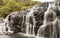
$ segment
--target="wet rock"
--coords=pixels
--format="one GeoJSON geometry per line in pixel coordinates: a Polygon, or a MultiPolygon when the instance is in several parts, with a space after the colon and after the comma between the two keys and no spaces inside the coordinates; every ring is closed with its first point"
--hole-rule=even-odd
{"type": "Polygon", "coordinates": [[[59,24],[60,26],[59,19],[60,16],[59,13],[60,10],[56,8],[60,8],[59,7],[53,8],[55,7],[54,4],[55,6],[55,2],[53,5],[54,7],[50,6],[52,7],[49,8],[48,6],[48,10],[45,12],[44,17],[44,24],[41,26],[40,27],[38,32],[39,32],[38,36],[42,37],[51,38],[59,38],[59,34],[60,36],[59,32],[60,33],[59,31],[60,27],[59,24]],[[51,10],[51,8],[52,8],[52,9],[51,10]],[[54,12],[54,10],[55,10],[55,11],[54,12]],[[57,12],[56,13],[56,11],[57,11],[57,12]]]}

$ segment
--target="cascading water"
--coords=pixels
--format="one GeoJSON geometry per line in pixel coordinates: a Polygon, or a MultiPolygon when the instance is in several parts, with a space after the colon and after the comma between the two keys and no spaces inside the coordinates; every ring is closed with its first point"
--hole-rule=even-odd
{"type": "Polygon", "coordinates": [[[26,34],[29,34],[29,31],[31,35],[32,29],[33,26],[33,36],[34,34],[34,29],[36,22],[34,17],[33,14],[35,7],[36,6],[32,7],[31,12],[30,10],[29,14],[26,15],[26,22],[27,26],[25,27],[27,27],[26,34]],[[30,17],[33,17],[33,24],[32,26],[29,22],[30,17]],[[30,27],[30,31],[29,29],[30,27]]]}
{"type": "Polygon", "coordinates": [[[59,34],[60,32],[59,32],[60,30],[59,29],[60,27],[59,27],[60,25],[59,25],[59,22],[58,22],[59,20],[58,20],[60,16],[60,12],[57,12],[60,11],[58,8],[59,8],[59,3],[57,3],[58,5],[56,6],[56,4],[55,3],[51,5],[49,5],[48,9],[47,9],[47,11],[45,12],[45,14],[44,14],[44,22],[42,26],[40,26],[39,30],[38,30],[38,35],[39,37],[44,37],[44,38],[59,38],[60,34],[59,34]],[[57,11],[57,10],[59,10],[57,11]],[[48,29],[46,30],[46,29],[48,29]]]}
{"type": "MultiPolygon", "coordinates": [[[[34,35],[34,36],[37,36],[37,38],[39,37],[39,38],[60,38],[60,6],[59,6],[59,2],[58,3],[52,3],[52,4],[49,3],[49,6],[46,9],[45,6],[44,6],[44,9],[43,9],[43,7],[41,7],[41,5],[39,6],[39,5],[37,5],[32,7],[29,12],[27,12],[27,14],[24,15],[23,13],[20,13],[21,15],[20,17],[22,18],[22,21],[20,20],[22,24],[21,24],[21,30],[20,30],[21,32],[23,31],[24,33],[23,33],[23,36],[25,33],[26,35],[31,35],[31,36],[34,35]],[[25,28],[24,28],[25,25],[25,28]],[[45,9],[45,10],[44,9],[45,9]],[[21,30],[22,30],[22,31],[21,30]]],[[[6,18],[5,20],[6,23],[8,23],[7,27],[10,29],[8,25],[9,25],[9,23],[7,19],[9,18],[9,15],[6,18]]],[[[15,13],[15,16],[17,15],[17,16],[19,16],[19,14],[15,13]]],[[[19,20],[20,18],[15,17],[19,20]]],[[[12,14],[14,18],[14,13],[12,14]]],[[[5,30],[2,30],[5,31],[5,30]]],[[[45,4],[44,5],[45,5],[45,4]]],[[[10,15],[11,15],[11,14],[10,15]]],[[[10,20],[11,21],[11,20],[10,20]]],[[[19,23],[19,22],[18,22],[19,23]]],[[[17,24],[18,25],[18,24],[17,24]]],[[[9,30],[10,31],[10,30],[9,30]]]]}
{"type": "MultiPolygon", "coordinates": [[[[23,15],[22,18],[23,18],[21,27],[25,26],[24,25],[24,21],[26,26],[25,27],[27,28],[25,28],[26,33],[22,34],[24,35],[25,34],[30,36],[31,35],[37,36],[37,32],[34,31],[37,30],[38,32],[38,29],[35,29],[40,26],[36,26],[36,16],[34,16],[34,12],[37,11],[38,11],[38,9],[41,8],[41,10],[44,8],[42,7],[43,8],[40,7],[38,6],[40,5],[35,5],[37,6],[33,6],[30,11],[30,12],[27,13],[27,15],[23,15]],[[31,21],[30,19],[32,18],[32,24],[30,23],[31,21]],[[24,20],[24,19],[25,19],[26,20],[24,20]]],[[[8,30],[10,31],[10,30],[9,26],[8,27],[9,24],[8,19],[11,14],[13,18],[14,17],[14,13],[15,13],[15,16],[18,15],[17,12],[16,12],[10,14],[6,17],[5,21],[7,24],[8,29],[9,28],[8,30]]],[[[39,10],[38,14],[37,18],[39,16],[39,12],[42,12],[40,11],[39,10]]],[[[24,30],[24,29],[20,29],[23,30],[24,30]]],[[[44,11],[43,10],[43,12],[44,12],[44,11]]]]}

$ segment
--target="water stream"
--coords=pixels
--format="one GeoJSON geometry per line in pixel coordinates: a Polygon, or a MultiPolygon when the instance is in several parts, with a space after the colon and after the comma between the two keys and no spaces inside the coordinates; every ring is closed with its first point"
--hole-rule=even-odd
{"type": "MultiPolygon", "coordinates": [[[[21,27],[23,27],[25,23],[25,26],[26,28],[22,29],[23,30],[25,29],[26,32],[23,33],[13,34],[12,37],[9,37],[9,38],[60,38],[60,6],[59,6],[59,2],[58,3],[53,3],[51,4],[49,3],[48,7],[46,9],[45,6],[44,7],[41,7],[41,6],[37,5],[34,6],[30,9],[30,12],[28,12],[26,15],[24,15],[21,13],[22,15],[21,15],[23,19],[23,21],[22,21],[22,26],[21,27]],[[19,36],[21,36],[19,37],[19,36]],[[22,15],[23,15],[23,16],[22,15]],[[24,36],[24,37],[23,37],[24,36]]],[[[0,31],[4,35],[3,32],[5,31],[6,28],[5,27],[4,24],[0,23],[0,27],[1,28],[0,31]]],[[[7,20],[9,16],[9,15],[6,18],[4,23],[6,22],[7,23],[9,24],[8,20],[7,20]]],[[[3,38],[6,37],[7,38],[8,36],[6,37],[6,36],[0,37],[3,38]]],[[[10,27],[7,25],[8,27],[10,27]]],[[[10,15],[11,15],[11,14],[10,15]]],[[[10,30],[9,30],[10,31],[10,30]]]]}

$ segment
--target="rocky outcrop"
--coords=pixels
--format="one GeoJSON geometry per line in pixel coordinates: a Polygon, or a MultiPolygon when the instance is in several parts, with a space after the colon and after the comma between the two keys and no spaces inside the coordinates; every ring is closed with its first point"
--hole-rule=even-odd
{"type": "Polygon", "coordinates": [[[49,38],[60,38],[59,36],[60,34],[59,35],[60,31],[59,28],[60,30],[60,20],[59,22],[60,18],[59,20],[60,16],[60,13],[59,15],[60,11],[58,6],[60,5],[55,5],[59,3],[54,3],[50,5],[44,15],[44,23],[41,27],[40,25],[39,31],[39,35],[40,37],[49,38]]]}
{"type": "Polygon", "coordinates": [[[32,35],[34,30],[34,35],[37,35],[38,30],[41,25],[43,25],[44,17],[44,13],[47,9],[48,7],[48,3],[43,3],[42,5],[38,5],[34,6],[36,8],[31,8],[25,11],[22,11],[14,12],[10,14],[6,17],[7,21],[6,25],[8,30],[6,30],[8,33],[10,27],[10,31],[13,31],[14,33],[23,32],[21,33],[26,33],[27,29],[26,30],[27,26],[26,27],[27,24],[26,23],[28,19],[26,18],[27,16],[27,14],[28,16],[31,10],[32,9],[33,9],[33,13],[32,11],[33,17],[32,15],[28,18],[30,18],[28,23],[29,25],[28,24],[29,28],[28,28],[30,31],[32,35]],[[34,25],[33,16],[36,22],[35,27],[34,25]],[[30,27],[31,24],[32,27],[30,27]],[[47,4],[47,5],[46,6],[46,4],[47,4]]]}
{"type": "Polygon", "coordinates": [[[60,6],[59,8],[58,3],[53,3],[52,1],[50,6],[48,3],[44,3],[41,5],[36,5],[31,8],[26,10],[27,11],[22,11],[14,12],[10,14],[6,17],[7,21],[8,21],[6,25],[7,26],[8,26],[7,29],[8,29],[7,32],[9,32],[9,27],[11,32],[12,31],[15,33],[20,33],[18,32],[27,34],[32,35],[33,35],[46,38],[56,38],[54,37],[59,38],[60,38],[59,36],[60,34],[59,35],[60,31],[59,28],[60,30],[60,25],[59,27],[60,23],[60,6]],[[46,6],[46,4],[47,4],[47,5],[46,6]],[[49,6],[48,7],[48,5],[49,5],[49,6]],[[7,24],[8,24],[8,25],[7,25],[7,24]]]}

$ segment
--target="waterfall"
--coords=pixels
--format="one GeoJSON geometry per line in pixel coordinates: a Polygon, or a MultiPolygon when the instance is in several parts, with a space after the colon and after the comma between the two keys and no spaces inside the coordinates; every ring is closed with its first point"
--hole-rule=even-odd
{"type": "MultiPolygon", "coordinates": [[[[24,19],[22,19],[21,29],[22,31],[21,31],[21,35],[23,33],[23,35],[25,36],[25,35],[30,36],[31,35],[31,36],[36,36],[37,38],[60,38],[60,6],[59,6],[59,2],[58,3],[56,3],[55,2],[51,4],[49,3],[49,4],[47,8],[45,8],[45,6],[44,6],[44,10],[43,7],[42,7],[43,5],[42,6],[41,5],[39,6],[39,5],[36,5],[32,7],[29,12],[26,12],[27,14],[20,13],[21,17],[24,19]],[[43,14],[43,17],[42,17],[42,14],[43,14]],[[32,22],[31,24],[30,22],[32,22]],[[26,27],[24,28],[24,26],[26,27]],[[34,14],[36,14],[34,15],[34,14]],[[39,17],[37,18],[37,17],[39,17]],[[43,18],[41,19],[41,18],[43,18]],[[42,9],[43,9],[43,10],[42,9]],[[43,20],[42,20],[43,19],[43,20]],[[36,31],[36,32],[35,32],[36,31]]],[[[19,16],[19,14],[17,12],[15,12],[13,14],[11,13],[11,14],[9,14],[4,21],[4,24],[5,26],[2,27],[1,33],[3,31],[4,32],[6,30],[6,27],[8,27],[9,29],[8,29],[8,32],[12,32],[12,31],[10,31],[10,28],[9,28],[9,22],[8,22],[8,19],[10,15],[14,16],[15,13],[15,16],[19,16]],[[5,27],[5,26],[7,26],[5,27]],[[6,24],[6,25],[5,24],[6,24]]],[[[45,5],[45,4],[44,4],[45,5]]],[[[20,19],[20,18],[19,18],[20,19]]],[[[1,24],[0,24],[1,25],[1,24]]]]}
{"type": "Polygon", "coordinates": [[[34,17],[33,14],[35,7],[36,6],[33,6],[30,11],[26,16],[26,24],[27,26],[26,27],[27,31],[26,29],[26,34],[29,34],[30,31],[30,35],[32,31],[32,27],[33,27],[33,36],[34,34],[34,29],[36,22],[34,17]],[[30,24],[29,21],[30,17],[33,17],[33,25],[30,24]],[[31,30],[29,30],[29,29],[30,29],[31,30]]]}
{"type": "Polygon", "coordinates": [[[44,22],[42,26],[40,26],[39,30],[38,30],[38,35],[37,36],[46,38],[47,37],[47,38],[59,38],[59,36],[60,34],[59,34],[60,32],[59,32],[60,30],[59,29],[60,27],[59,27],[60,25],[59,25],[59,20],[58,20],[59,19],[57,15],[59,12],[58,11],[56,12],[56,10],[59,10],[60,11],[59,9],[56,8],[59,8],[59,3],[58,3],[58,6],[55,6],[55,4],[49,5],[49,6],[46,12],[45,12],[45,14],[44,14],[44,22]],[[45,32],[45,30],[46,28],[49,28],[48,32],[49,32],[48,36],[45,35],[45,34],[47,34],[47,32],[45,32]],[[48,26],[50,26],[48,27],[48,26]],[[55,11],[54,11],[55,10],[55,11]],[[45,36],[44,35],[45,35],[45,36]]]}

